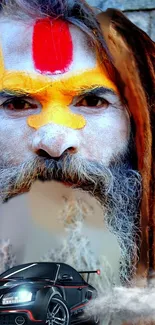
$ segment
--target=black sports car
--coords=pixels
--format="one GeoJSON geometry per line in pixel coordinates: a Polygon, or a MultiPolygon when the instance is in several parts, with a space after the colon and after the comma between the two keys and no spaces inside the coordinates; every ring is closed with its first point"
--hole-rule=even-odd
{"type": "Polygon", "coordinates": [[[99,321],[97,317],[91,318],[85,315],[84,311],[86,306],[91,300],[97,298],[97,290],[88,284],[89,273],[99,273],[99,270],[95,271],[89,271],[77,272],[75,269],[68,265],[63,263],[37,262],[16,266],[12,268],[0,275],[0,324],[11,325],[45,324],[50,325],[63,325],[76,324],[85,322],[98,323],[99,321]],[[87,283],[79,273],[88,273],[87,283]]]}

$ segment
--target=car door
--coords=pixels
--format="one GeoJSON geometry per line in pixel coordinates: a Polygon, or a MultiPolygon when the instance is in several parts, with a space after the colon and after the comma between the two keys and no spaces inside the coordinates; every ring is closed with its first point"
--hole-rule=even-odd
{"type": "Polygon", "coordinates": [[[68,267],[62,266],[64,267],[60,267],[60,274],[61,278],[66,275],[67,276],[73,278],[68,281],[67,282],[67,278],[62,284],[62,285],[64,289],[64,297],[69,307],[72,308],[77,305],[82,304],[83,298],[83,291],[86,287],[86,286],[80,275],[79,275],[77,271],[72,268],[67,266],[68,267]]]}
{"type": "Polygon", "coordinates": [[[81,285],[76,285],[78,284],[73,282],[72,284],[70,283],[67,284],[67,282],[64,286],[64,288],[66,299],[67,302],[69,307],[72,308],[75,306],[76,306],[82,303],[82,294],[83,296],[82,292],[83,288],[82,289],[81,285]]]}

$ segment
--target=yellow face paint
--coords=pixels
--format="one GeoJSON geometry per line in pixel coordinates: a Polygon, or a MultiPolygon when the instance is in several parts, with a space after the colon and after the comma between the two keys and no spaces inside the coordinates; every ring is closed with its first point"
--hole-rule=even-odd
{"type": "Polygon", "coordinates": [[[32,115],[28,117],[28,125],[34,129],[38,129],[43,126],[49,123],[54,123],[75,129],[83,128],[86,124],[86,120],[82,115],[73,113],[69,107],[74,97],[80,95],[81,90],[86,90],[97,87],[103,87],[111,89],[117,92],[116,86],[114,84],[108,77],[106,72],[98,64],[94,69],[83,72],[78,74],[68,73],[67,76],[63,76],[58,80],[52,80],[50,77],[37,74],[38,73],[29,75],[25,72],[10,72],[5,69],[3,64],[2,53],[0,53],[1,68],[0,69],[0,90],[14,91],[28,94],[28,95],[32,96],[41,103],[42,109],[40,113],[32,115]]]}

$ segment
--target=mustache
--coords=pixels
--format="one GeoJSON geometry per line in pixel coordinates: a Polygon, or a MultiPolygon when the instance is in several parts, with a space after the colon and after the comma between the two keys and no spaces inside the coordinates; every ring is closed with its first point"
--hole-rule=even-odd
{"type": "Polygon", "coordinates": [[[30,161],[24,163],[19,166],[6,167],[2,166],[0,168],[0,195],[6,197],[7,199],[19,193],[22,193],[28,191],[36,180],[46,181],[50,181],[54,180],[60,182],[69,183],[72,187],[77,188],[82,188],[83,190],[91,192],[94,196],[98,196],[100,186],[102,189],[102,200],[103,198],[103,192],[108,193],[111,182],[112,174],[109,168],[106,168],[103,164],[90,161],[84,159],[75,154],[73,155],[67,153],[58,159],[49,159],[41,157],[37,157],[30,161]]]}

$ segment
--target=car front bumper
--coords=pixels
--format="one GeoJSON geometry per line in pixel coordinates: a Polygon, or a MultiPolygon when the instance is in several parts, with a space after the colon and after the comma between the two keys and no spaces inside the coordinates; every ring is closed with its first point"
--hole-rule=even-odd
{"type": "Polygon", "coordinates": [[[46,325],[44,324],[46,323],[41,320],[39,320],[35,319],[31,311],[27,310],[23,310],[19,309],[21,310],[10,310],[0,311],[0,325],[37,325],[46,325]]]}

